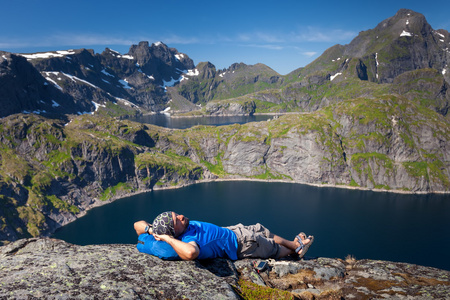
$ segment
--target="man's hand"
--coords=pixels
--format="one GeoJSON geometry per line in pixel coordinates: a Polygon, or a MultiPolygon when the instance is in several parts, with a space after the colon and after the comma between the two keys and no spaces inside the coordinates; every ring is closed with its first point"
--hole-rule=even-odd
{"type": "Polygon", "coordinates": [[[174,238],[168,235],[160,235],[154,234],[155,239],[159,241],[163,241],[168,242],[168,240],[172,238],[172,239],[174,238]]]}
{"type": "Polygon", "coordinates": [[[149,226],[149,228],[147,232],[152,235],[153,235],[153,231],[151,226],[149,226]]]}

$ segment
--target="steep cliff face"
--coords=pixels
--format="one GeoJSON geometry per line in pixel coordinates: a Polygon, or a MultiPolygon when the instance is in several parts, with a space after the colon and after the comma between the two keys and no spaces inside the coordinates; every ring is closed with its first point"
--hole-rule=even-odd
{"type": "MultiPolygon", "coordinates": [[[[303,183],[341,185],[392,190],[418,191],[449,191],[449,124],[442,115],[409,101],[402,97],[384,96],[376,99],[358,99],[341,102],[313,114],[287,115],[267,122],[253,123],[218,129],[209,135],[215,140],[217,135],[222,136],[220,144],[216,148],[196,150],[201,159],[213,164],[225,173],[267,179],[285,179],[303,183]]],[[[190,149],[196,149],[194,142],[197,138],[197,131],[184,132],[183,144],[190,149]]],[[[202,132],[203,138],[208,137],[202,132]]]]}

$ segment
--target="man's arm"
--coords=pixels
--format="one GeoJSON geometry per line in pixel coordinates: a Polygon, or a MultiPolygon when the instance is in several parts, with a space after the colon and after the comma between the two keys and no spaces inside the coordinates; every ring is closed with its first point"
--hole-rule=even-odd
{"type": "Polygon", "coordinates": [[[198,245],[194,242],[192,242],[186,243],[168,235],[157,235],[155,234],[154,236],[156,240],[159,240],[167,242],[177,253],[181,259],[186,260],[193,260],[197,258],[199,254],[199,250],[198,245]]]}
{"type": "Polygon", "coordinates": [[[145,221],[139,221],[134,223],[134,228],[138,236],[139,235],[145,233],[153,234],[152,233],[152,229],[150,224],[145,221]],[[144,229],[148,229],[147,231],[144,229]]]}

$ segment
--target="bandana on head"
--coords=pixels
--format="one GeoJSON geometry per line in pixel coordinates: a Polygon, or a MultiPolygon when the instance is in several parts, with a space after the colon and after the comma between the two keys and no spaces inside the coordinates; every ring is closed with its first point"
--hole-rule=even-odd
{"type": "Polygon", "coordinates": [[[153,233],[157,234],[158,235],[168,235],[173,236],[175,235],[174,228],[172,213],[171,211],[167,211],[169,212],[164,212],[157,216],[154,220],[152,226],[153,233]]]}

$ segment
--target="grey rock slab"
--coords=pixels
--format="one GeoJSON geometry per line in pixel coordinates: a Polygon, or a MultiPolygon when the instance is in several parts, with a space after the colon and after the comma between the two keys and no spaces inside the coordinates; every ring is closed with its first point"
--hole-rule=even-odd
{"type": "MultiPolygon", "coordinates": [[[[214,268],[205,266],[196,261],[187,262],[183,261],[172,262],[164,261],[152,256],[139,253],[133,245],[101,245],[79,246],[52,239],[29,239],[16,242],[1,248],[0,257],[0,297],[26,298],[39,297],[66,299],[71,299],[75,298],[84,299],[96,298],[101,299],[111,298],[118,299],[157,299],[178,298],[201,299],[238,299],[232,287],[227,283],[226,279],[211,272],[214,268]]],[[[234,271],[225,272],[230,268],[226,261],[219,261],[221,272],[233,277],[234,271]]]]}

